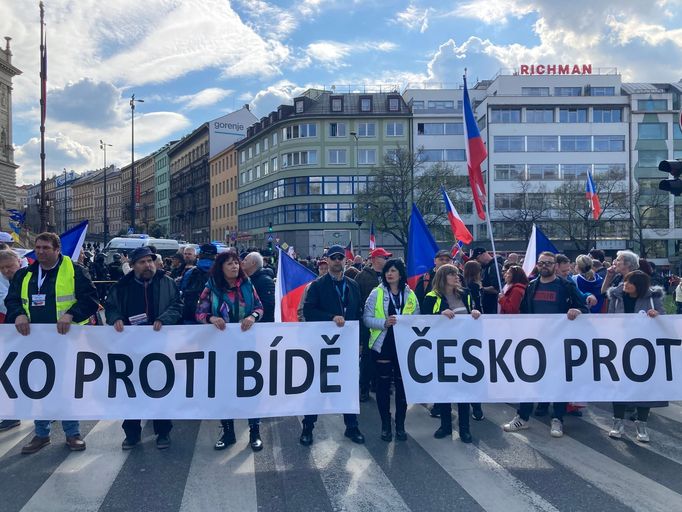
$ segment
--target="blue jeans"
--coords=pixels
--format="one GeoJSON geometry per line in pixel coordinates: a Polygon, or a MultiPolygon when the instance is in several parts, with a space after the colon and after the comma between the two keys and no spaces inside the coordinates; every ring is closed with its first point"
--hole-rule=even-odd
{"type": "MultiPolygon", "coordinates": [[[[51,422],[50,420],[34,420],[35,432],[35,436],[43,438],[50,436],[51,422]]],[[[68,437],[73,437],[80,434],[79,425],[79,421],[75,420],[65,420],[61,422],[64,433],[68,437]]]]}

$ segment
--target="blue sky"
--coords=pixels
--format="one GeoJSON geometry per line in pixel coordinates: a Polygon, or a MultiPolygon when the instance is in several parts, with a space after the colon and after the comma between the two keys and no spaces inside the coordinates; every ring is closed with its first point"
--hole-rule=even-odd
{"type": "MultiPolygon", "coordinates": [[[[130,161],[130,94],[146,100],[136,108],[135,132],[137,156],[147,154],[207,121],[248,104],[260,118],[310,86],[399,85],[402,89],[409,83],[445,83],[456,87],[466,66],[472,81],[492,77],[501,69],[515,68],[522,63],[591,63],[595,67],[617,67],[625,81],[679,81],[682,74],[682,0],[467,0],[463,1],[313,0],[285,1],[229,0],[45,0],[49,55],[48,84],[47,164],[48,176],[65,168],[81,171],[103,166],[99,139],[114,145],[107,151],[108,162],[123,166],[130,161]]],[[[13,64],[24,72],[14,80],[14,141],[19,184],[34,182],[39,175],[39,23],[37,0],[0,0],[0,36],[12,36],[13,64]]]]}

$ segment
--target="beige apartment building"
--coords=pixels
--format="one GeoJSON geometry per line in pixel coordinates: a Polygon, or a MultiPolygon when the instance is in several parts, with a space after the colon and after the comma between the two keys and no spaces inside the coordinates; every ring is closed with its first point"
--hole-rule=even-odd
{"type": "Polygon", "coordinates": [[[236,238],[237,222],[238,154],[234,144],[227,148],[209,160],[210,174],[210,195],[211,214],[210,227],[211,239],[223,241],[229,245],[232,235],[236,238]]]}
{"type": "MultiPolygon", "coordinates": [[[[118,234],[120,230],[128,227],[122,224],[121,211],[121,171],[112,165],[107,169],[106,176],[106,206],[108,230],[107,237],[107,241],[118,234]]],[[[89,233],[96,235],[98,240],[104,241],[105,230],[104,221],[104,171],[100,170],[95,176],[93,180],[94,216],[90,218],[89,233]]]]}
{"type": "MultiPolygon", "coordinates": [[[[94,199],[96,174],[94,171],[86,174],[72,184],[72,197],[71,206],[73,213],[72,218],[75,225],[85,220],[93,221],[95,216],[95,203],[94,199]]],[[[101,210],[99,210],[97,215],[101,214],[101,210]]]]}

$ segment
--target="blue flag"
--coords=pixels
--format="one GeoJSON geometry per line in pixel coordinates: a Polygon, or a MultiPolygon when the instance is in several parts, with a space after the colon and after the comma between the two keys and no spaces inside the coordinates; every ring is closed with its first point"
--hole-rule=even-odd
{"type": "Polygon", "coordinates": [[[421,275],[431,270],[434,266],[434,258],[439,249],[424,220],[416,205],[413,202],[409,227],[408,238],[407,263],[407,273],[409,286],[413,289],[421,275]]]}
{"type": "MultiPolygon", "coordinates": [[[[60,235],[61,245],[61,254],[70,258],[74,261],[78,260],[86,236],[88,225],[88,221],[86,220],[68,230],[60,235]]],[[[33,260],[36,259],[34,250],[24,256],[28,259],[33,260]]]]}

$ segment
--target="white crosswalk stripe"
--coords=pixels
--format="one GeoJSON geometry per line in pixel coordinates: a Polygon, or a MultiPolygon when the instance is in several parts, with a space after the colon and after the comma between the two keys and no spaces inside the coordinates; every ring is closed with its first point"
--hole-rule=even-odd
{"type": "MultiPolygon", "coordinates": [[[[179,494],[170,507],[165,504],[163,510],[187,512],[214,510],[256,511],[260,510],[383,511],[438,510],[429,499],[430,488],[417,488],[410,482],[408,466],[402,473],[394,471],[393,464],[409,464],[408,454],[437,489],[456,489],[472,509],[509,512],[579,510],[570,494],[590,493],[592,510],[624,509],[648,512],[682,510],[682,494],[674,474],[657,480],[658,467],[682,473],[682,415],[682,407],[677,403],[666,409],[653,409],[650,444],[633,443],[634,425],[627,421],[627,436],[622,442],[608,439],[612,412],[605,406],[589,405],[582,418],[567,418],[564,438],[551,439],[547,424],[532,418],[530,430],[504,434],[499,426],[514,415],[514,409],[506,404],[484,404],[485,422],[471,422],[474,444],[460,443],[456,430],[451,440],[432,438],[438,424],[421,405],[409,406],[406,423],[409,439],[404,443],[379,441],[379,425],[369,424],[377,419],[374,400],[362,406],[361,427],[368,440],[366,445],[356,445],[343,437],[343,422],[341,416],[320,416],[315,429],[315,441],[311,447],[298,446],[299,422],[292,419],[264,420],[261,431],[268,450],[253,454],[248,445],[248,427],[245,420],[236,421],[237,443],[223,452],[212,449],[219,432],[217,421],[189,422],[177,431],[196,435],[184,453],[177,480],[179,494]],[[565,494],[555,492],[559,475],[570,475],[573,487],[565,494]],[[292,500],[293,493],[303,493],[298,500],[292,500]]],[[[149,487],[137,488],[135,476],[125,471],[155,472],[154,466],[146,467],[143,462],[153,456],[172,465],[183,439],[176,433],[170,450],[156,451],[148,428],[142,450],[126,453],[119,448],[123,435],[120,422],[100,421],[86,433],[87,451],[70,454],[56,434],[52,445],[31,456],[22,456],[18,450],[32,435],[32,422],[24,421],[21,426],[0,435],[0,493],[5,499],[0,506],[2,512],[135,510],[136,497],[161,492],[149,487]],[[126,505],[112,505],[111,490],[125,486],[126,505]],[[48,472],[39,471],[43,463],[51,464],[48,472]]],[[[414,480],[422,483],[424,474],[414,474],[414,480]]],[[[461,504],[452,503],[452,510],[462,510],[461,504]]]]}

